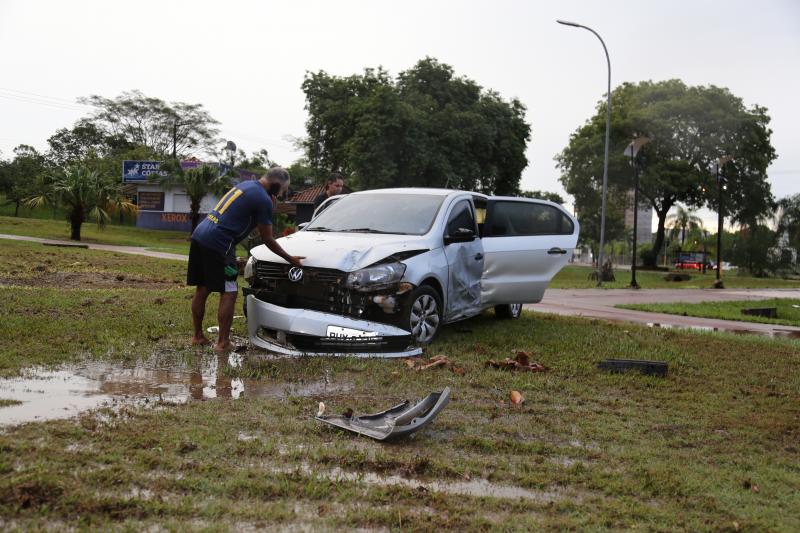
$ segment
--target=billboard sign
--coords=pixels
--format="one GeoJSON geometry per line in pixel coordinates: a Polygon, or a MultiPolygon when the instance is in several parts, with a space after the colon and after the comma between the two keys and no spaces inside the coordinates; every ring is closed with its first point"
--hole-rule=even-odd
{"type": "MultiPolygon", "coordinates": [[[[123,163],[123,183],[147,183],[159,176],[165,176],[169,174],[165,171],[160,169],[161,161],[125,160],[123,163]]],[[[210,163],[194,160],[185,160],[180,163],[181,167],[184,171],[206,165],[217,168],[220,176],[231,170],[230,166],[225,164],[210,162],[210,163]]],[[[238,176],[235,181],[239,182],[258,179],[261,174],[242,169],[233,169],[238,176]]]]}
{"type": "Polygon", "coordinates": [[[160,170],[161,161],[125,160],[123,163],[123,183],[146,183],[150,180],[159,176],[166,176],[168,172],[160,170]]]}

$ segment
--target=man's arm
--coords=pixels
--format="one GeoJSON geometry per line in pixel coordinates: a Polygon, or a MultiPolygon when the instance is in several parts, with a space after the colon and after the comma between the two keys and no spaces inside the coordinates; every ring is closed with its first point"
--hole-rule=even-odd
{"type": "Polygon", "coordinates": [[[301,260],[305,258],[301,256],[292,256],[285,252],[283,249],[273,236],[272,225],[266,224],[258,224],[257,227],[263,242],[272,252],[281,257],[294,266],[302,266],[301,260]]]}

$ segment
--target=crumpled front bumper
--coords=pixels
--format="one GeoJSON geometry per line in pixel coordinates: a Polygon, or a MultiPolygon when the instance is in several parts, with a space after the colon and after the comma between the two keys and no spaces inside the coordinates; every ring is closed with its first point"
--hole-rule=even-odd
{"type": "Polygon", "coordinates": [[[296,309],[283,307],[260,300],[252,294],[247,294],[245,303],[249,338],[252,344],[282,355],[321,355],[386,358],[415,356],[422,353],[421,348],[414,346],[411,333],[395,326],[306,309],[296,309]],[[327,335],[329,326],[358,330],[378,334],[370,337],[332,337],[327,335]]]}

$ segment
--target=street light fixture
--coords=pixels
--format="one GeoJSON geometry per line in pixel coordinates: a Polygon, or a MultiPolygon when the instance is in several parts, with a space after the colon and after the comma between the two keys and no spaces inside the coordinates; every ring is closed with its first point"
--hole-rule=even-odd
{"type": "Polygon", "coordinates": [[[236,144],[232,140],[228,140],[224,149],[228,154],[230,161],[231,170],[233,168],[235,155],[237,148],[236,144]]]}
{"type": "Polygon", "coordinates": [[[563,25],[586,29],[595,35],[600,41],[606,56],[608,72],[607,89],[607,114],[605,138],[604,164],[601,203],[601,217],[600,240],[597,269],[598,269],[598,286],[602,284],[602,266],[605,231],[606,204],[608,173],[609,149],[609,145],[611,114],[611,71],[610,58],[604,41],[596,31],[586,26],[571,21],[557,20],[556,22],[563,25]]]}
{"type": "Polygon", "coordinates": [[[716,280],[714,286],[716,288],[724,288],[721,278],[721,238],[722,234],[724,217],[723,212],[722,196],[724,176],[721,176],[720,171],[725,164],[735,159],[729,155],[718,157],[714,164],[714,169],[718,191],[718,225],[717,232],[716,273],[716,280]]]}
{"type": "Polygon", "coordinates": [[[643,146],[650,142],[649,137],[641,136],[633,139],[631,143],[625,149],[624,154],[630,157],[634,175],[634,190],[633,213],[633,249],[631,267],[631,278],[630,287],[636,289],[640,288],[636,280],[638,225],[639,203],[639,181],[638,168],[636,164],[636,157],[643,146]]]}

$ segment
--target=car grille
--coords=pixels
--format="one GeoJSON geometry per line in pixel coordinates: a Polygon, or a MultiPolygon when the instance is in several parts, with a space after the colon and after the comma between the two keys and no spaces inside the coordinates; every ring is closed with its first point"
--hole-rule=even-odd
{"type": "Polygon", "coordinates": [[[299,309],[305,309],[330,313],[362,319],[393,323],[399,320],[400,313],[388,314],[370,300],[375,294],[348,289],[345,285],[347,273],[339,270],[310,267],[303,267],[303,278],[295,283],[289,279],[290,265],[263,261],[257,261],[255,267],[256,278],[248,292],[263,301],[284,307],[299,309]]]}
{"type": "Polygon", "coordinates": [[[385,353],[390,352],[401,352],[407,350],[412,344],[412,335],[340,338],[336,337],[321,337],[297,334],[287,334],[287,340],[297,349],[312,352],[344,353],[367,352],[385,353]]]}
{"type": "Polygon", "coordinates": [[[291,266],[287,264],[275,263],[263,261],[257,261],[255,270],[258,277],[262,280],[286,281],[292,283],[304,284],[316,282],[321,283],[335,283],[340,284],[344,282],[346,273],[333,269],[327,269],[312,267],[303,267],[303,279],[299,282],[290,282],[288,276],[291,266]]]}

